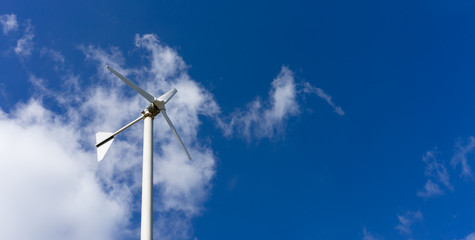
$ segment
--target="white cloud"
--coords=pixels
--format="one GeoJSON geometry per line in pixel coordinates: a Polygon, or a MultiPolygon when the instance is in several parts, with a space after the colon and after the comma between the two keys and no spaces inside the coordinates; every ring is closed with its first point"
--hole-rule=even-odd
{"type": "Polygon", "coordinates": [[[417,193],[418,196],[426,198],[442,195],[444,193],[440,188],[438,184],[434,183],[429,179],[424,186],[424,189],[418,192],[417,193]]]}
{"type": "Polygon", "coordinates": [[[135,39],[135,45],[138,47],[147,49],[151,53],[150,57],[151,63],[151,69],[158,80],[163,81],[168,80],[173,77],[175,77],[183,73],[186,68],[186,65],[181,57],[177,53],[176,51],[169,47],[165,45],[160,44],[157,36],[153,34],[146,34],[142,35],[136,34],[135,39]]]}
{"type": "Polygon", "coordinates": [[[427,180],[423,190],[419,191],[417,194],[418,196],[426,198],[442,195],[445,192],[440,188],[439,183],[441,184],[451,191],[453,191],[453,187],[450,182],[450,177],[444,163],[437,158],[437,151],[433,150],[431,151],[427,151],[425,155],[421,158],[426,165],[425,170],[425,174],[429,179],[427,180]],[[433,181],[437,181],[438,183],[436,183],[433,181]]]}
{"type": "Polygon", "coordinates": [[[421,211],[408,211],[402,215],[397,215],[399,222],[399,223],[395,228],[403,235],[411,235],[412,231],[411,228],[414,223],[418,221],[422,221],[423,220],[423,216],[421,211]]]}
{"type": "Polygon", "coordinates": [[[33,48],[33,39],[34,37],[33,28],[29,19],[28,18],[25,22],[25,29],[22,37],[19,40],[18,38],[16,46],[14,49],[15,53],[20,56],[27,56],[31,55],[33,48]]]}
{"type": "Polygon", "coordinates": [[[41,57],[45,57],[53,62],[53,69],[56,71],[58,71],[64,68],[65,58],[62,53],[56,50],[49,48],[47,48],[43,47],[40,51],[40,55],[41,57]]]}
{"type": "Polygon", "coordinates": [[[427,151],[425,156],[423,156],[423,162],[427,164],[426,165],[425,174],[428,176],[432,176],[440,182],[446,187],[451,190],[453,190],[453,186],[450,183],[450,177],[445,166],[443,162],[439,161],[436,157],[436,152],[434,151],[427,151]]]}
{"type": "Polygon", "coordinates": [[[46,56],[52,59],[54,62],[61,63],[61,64],[64,63],[65,59],[62,53],[56,50],[48,48],[42,48],[40,52],[41,57],[42,56],[46,56]]]}
{"type": "Polygon", "coordinates": [[[472,175],[471,167],[469,165],[467,161],[467,155],[472,152],[472,151],[475,147],[475,138],[471,136],[467,140],[463,141],[459,141],[456,145],[456,151],[451,161],[452,166],[456,167],[460,164],[462,169],[461,176],[466,177],[471,177],[472,175]]]}
{"type": "Polygon", "coordinates": [[[277,77],[272,82],[268,98],[264,101],[259,97],[247,104],[246,109],[236,109],[230,116],[223,119],[217,118],[218,125],[223,129],[225,135],[229,137],[239,135],[245,138],[249,141],[255,138],[259,139],[264,138],[274,139],[280,137],[285,132],[288,120],[292,117],[300,115],[300,105],[298,97],[298,93],[315,94],[325,100],[329,105],[333,107],[335,112],[340,116],[344,115],[344,111],[333,103],[332,98],[321,89],[312,86],[308,83],[298,84],[295,83],[294,74],[288,67],[282,66],[281,70],[277,77]]]}
{"type": "Polygon", "coordinates": [[[473,233],[472,233],[466,236],[463,240],[475,240],[475,232],[473,233]]]}
{"type": "MultiPolygon", "coordinates": [[[[26,57],[31,55],[33,50],[33,37],[34,39],[33,27],[30,19],[26,19],[22,25],[23,29],[24,28],[22,37],[16,40],[16,46],[12,49],[18,56],[22,57],[26,57]]],[[[19,29],[19,25],[17,21],[17,18],[15,14],[6,14],[4,15],[0,15],[0,24],[2,25],[4,34],[8,34],[11,31],[15,31],[19,29]]]]}
{"type": "Polygon", "coordinates": [[[299,105],[296,98],[296,88],[292,71],[288,68],[283,66],[280,73],[273,81],[268,100],[263,102],[259,98],[248,104],[245,110],[237,110],[231,115],[229,123],[221,121],[220,124],[227,136],[237,133],[248,139],[248,140],[255,137],[260,138],[272,138],[281,134],[285,129],[287,119],[292,116],[299,114],[299,105]]]}
{"type": "Polygon", "coordinates": [[[90,61],[96,64],[97,70],[99,75],[98,77],[102,79],[107,79],[109,84],[116,86],[121,86],[121,82],[113,75],[105,68],[105,65],[109,65],[124,75],[128,75],[130,74],[129,70],[124,67],[125,63],[125,59],[122,54],[122,51],[118,48],[113,46],[108,49],[103,49],[89,45],[80,45],[77,49],[81,50],[86,57],[86,60],[90,61]],[[96,63],[101,63],[97,65],[96,63]]]}
{"type": "Polygon", "coordinates": [[[304,82],[303,85],[303,92],[306,93],[313,93],[317,95],[319,97],[325,100],[334,110],[338,115],[342,116],[345,114],[341,107],[336,105],[333,101],[331,96],[324,92],[323,89],[311,86],[308,82],[304,82]]]}
{"type": "Polygon", "coordinates": [[[43,107],[41,102],[33,99],[25,104],[18,104],[15,112],[8,114],[0,113],[0,160],[0,187],[2,194],[0,201],[0,236],[5,239],[46,239],[113,239],[118,237],[120,227],[127,225],[129,212],[124,198],[106,194],[96,176],[97,166],[93,160],[94,156],[92,152],[84,150],[80,143],[80,131],[75,127],[69,125],[67,120],[43,107]]]}
{"type": "Polygon", "coordinates": [[[0,15],[0,24],[1,24],[3,29],[3,33],[6,35],[7,34],[11,31],[16,31],[18,28],[17,18],[15,14],[3,14],[5,15],[0,15]]]}
{"type": "Polygon", "coordinates": [[[378,240],[382,238],[377,237],[371,233],[372,232],[367,231],[366,227],[364,228],[363,229],[363,240],[378,240]]]}

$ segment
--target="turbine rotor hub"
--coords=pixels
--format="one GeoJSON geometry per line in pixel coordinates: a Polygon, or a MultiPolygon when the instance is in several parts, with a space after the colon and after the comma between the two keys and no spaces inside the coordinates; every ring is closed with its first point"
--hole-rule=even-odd
{"type": "Polygon", "coordinates": [[[148,105],[142,112],[143,115],[147,117],[148,116],[149,116],[153,118],[159,113],[160,113],[160,109],[156,108],[158,107],[156,106],[152,103],[148,105]]]}

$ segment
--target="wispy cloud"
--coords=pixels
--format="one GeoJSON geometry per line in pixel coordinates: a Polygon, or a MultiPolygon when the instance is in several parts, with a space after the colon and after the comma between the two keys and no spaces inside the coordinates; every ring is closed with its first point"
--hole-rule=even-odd
{"type": "Polygon", "coordinates": [[[34,37],[33,28],[31,24],[31,20],[27,19],[25,22],[25,29],[21,38],[17,40],[16,46],[14,49],[15,53],[20,56],[27,56],[31,55],[33,48],[33,39],[34,37]]]}
{"type": "Polygon", "coordinates": [[[146,34],[142,35],[136,34],[135,39],[135,45],[140,48],[143,48],[149,51],[150,53],[151,68],[155,77],[161,81],[165,81],[169,80],[174,77],[179,77],[186,69],[186,65],[182,58],[178,54],[175,50],[168,46],[159,43],[157,35],[151,34],[146,34]]]}
{"type": "Polygon", "coordinates": [[[426,198],[438,196],[443,194],[444,192],[440,189],[439,185],[433,182],[429,179],[424,186],[424,189],[418,192],[417,191],[417,196],[426,198]]]}
{"type": "Polygon", "coordinates": [[[461,164],[461,176],[466,177],[471,177],[472,175],[471,167],[469,165],[467,161],[467,155],[473,152],[473,150],[475,147],[475,138],[471,136],[467,139],[459,140],[456,144],[456,149],[451,161],[452,166],[456,167],[461,164]]]}
{"type": "Polygon", "coordinates": [[[292,71],[287,67],[283,66],[279,74],[272,82],[268,100],[264,101],[258,98],[247,104],[246,110],[237,110],[231,114],[229,121],[219,121],[226,135],[230,136],[237,133],[249,140],[253,138],[272,138],[280,135],[285,129],[286,123],[288,118],[299,114],[299,105],[296,98],[296,88],[292,71]]]}
{"type": "Polygon", "coordinates": [[[363,236],[362,240],[381,240],[381,238],[377,237],[367,230],[366,228],[367,227],[363,228],[363,236]]]}
{"type": "Polygon", "coordinates": [[[453,192],[453,187],[450,182],[450,177],[448,172],[443,162],[437,158],[437,153],[437,150],[427,151],[425,155],[421,158],[425,164],[425,175],[429,178],[424,186],[424,189],[416,193],[418,196],[426,198],[442,195],[445,192],[440,188],[439,183],[443,185],[447,189],[453,192]]]}
{"type": "Polygon", "coordinates": [[[14,14],[7,14],[3,15],[0,15],[0,24],[2,25],[3,31],[5,35],[12,31],[17,31],[21,26],[23,29],[23,33],[20,39],[15,36],[11,37],[16,40],[16,46],[11,48],[18,56],[22,57],[26,57],[31,55],[33,50],[33,37],[34,39],[33,27],[30,19],[26,19],[23,24],[19,25],[17,20],[17,16],[14,14]]]}
{"type": "Polygon", "coordinates": [[[465,240],[475,240],[475,232],[473,233],[472,233],[468,235],[464,238],[462,239],[465,240]]]}
{"type": "MultiPolygon", "coordinates": [[[[60,65],[64,64],[65,60],[65,58],[62,53],[56,50],[49,48],[43,47],[40,51],[40,56],[42,57],[46,57],[50,59],[55,63],[60,65]]],[[[56,68],[58,68],[57,65],[56,68]]]]}
{"type": "Polygon", "coordinates": [[[304,82],[303,86],[303,92],[308,93],[313,93],[317,95],[319,97],[325,100],[334,110],[338,115],[342,116],[345,114],[341,107],[336,105],[333,101],[331,96],[326,93],[325,93],[323,89],[311,86],[308,82],[304,82]]]}
{"type": "Polygon", "coordinates": [[[286,66],[282,66],[281,70],[277,76],[273,81],[267,98],[265,99],[258,97],[254,100],[248,103],[245,109],[236,109],[230,116],[222,118],[218,118],[218,123],[223,130],[226,136],[241,136],[248,140],[265,138],[274,139],[281,137],[283,132],[285,132],[288,120],[292,117],[297,116],[301,114],[299,98],[299,93],[308,94],[315,94],[325,100],[329,105],[333,107],[336,113],[341,116],[345,114],[341,107],[337,106],[333,103],[332,98],[321,89],[312,86],[307,82],[300,84],[295,83],[294,73],[286,66]]]}
{"type": "Polygon", "coordinates": [[[421,221],[423,220],[423,216],[421,211],[407,211],[407,212],[401,215],[397,215],[398,221],[399,219],[399,224],[395,227],[400,233],[402,235],[411,235],[412,233],[411,226],[416,222],[421,221]]]}
{"type": "Polygon", "coordinates": [[[17,30],[19,25],[18,26],[17,18],[15,14],[3,14],[5,15],[0,15],[0,23],[2,26],[3,32],[5,35],[12,31],[16,31],[17,30]]]}
{"type": "Polygon", "coordinates": [[[423,156],[423,162],[427,164],[426,165],[425,174],[428,176],[432,176],[433,177],[440,182],[446,187],[452,191],[453,187],[450,183],[450,177],[445,166],[442,161],[439,161],[436,157],[436,152],[434,151],[427,151],[425,156],[423,156]]]}

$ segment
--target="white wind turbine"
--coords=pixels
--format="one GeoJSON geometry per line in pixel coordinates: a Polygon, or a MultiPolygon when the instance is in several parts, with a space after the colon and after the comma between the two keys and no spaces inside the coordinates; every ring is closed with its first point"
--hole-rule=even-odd
{"type": "Polygon", "coordinates": [[[161,112],[190,161],[191,157],[173,125],[166,113],[165,105],[173,96],[178,91],[174,88],[157,98],[154,97],[136,85],[128,79],[109,66],[105,67],[110,71],[150,102],[150,103],[142,112],[142,116],[136,119],[113,133],[107,132],[100,132],[96,133],[96,144],[98,161],[102,160],[112,143],[115,136],[127,128],[143,119],[144,119],[143,159],[142,192],[141,228],[141,240],[152,240],[152,225],[153,217],[152,219],[153,173],[153,118],[161,112]]]}

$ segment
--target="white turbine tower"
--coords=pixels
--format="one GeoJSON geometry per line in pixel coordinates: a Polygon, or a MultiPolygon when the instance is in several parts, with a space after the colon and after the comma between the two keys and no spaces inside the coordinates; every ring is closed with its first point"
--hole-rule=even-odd
{"type": "Polygon", "coordinates": [[[153,197],[153,118],[161,112],[180,144],[190,161],[191,157],[173,125],[166,113],[165,105],[174,95],[178,91],[174,88],[157,98],[154,97],[136,85],[128,79],[109,66],[106,66],[110,71],[150,102],[150,103],[142,112],[142,116],[140,117],[113,133],[107,132],[98,132],[96,135],[96,144],[98,161],[102,160],[112,143],[115,136],[127,128],[143,119],[144,119],[143,159],[142,192],[141,228],[141,240],[152,240],[152,229],[153,213],[152,209],[153,197]]]}

